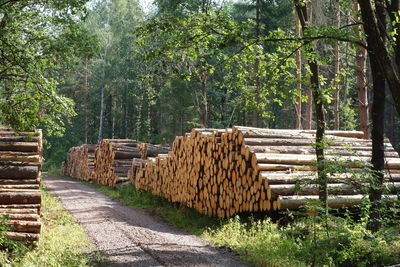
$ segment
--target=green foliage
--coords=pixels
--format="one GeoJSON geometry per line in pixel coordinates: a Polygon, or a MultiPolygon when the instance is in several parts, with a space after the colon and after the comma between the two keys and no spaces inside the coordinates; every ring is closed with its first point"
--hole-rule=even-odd
{"type": "Polygon", "coordinates": [[[39,126],[45,128],[48,135],[63,133],[66,117],[74,115],[73,102],[69,99],[59,94],[59,87],[63,77],[62,68],[68,65],[74,56],[88,51],[91,43],[90,38],[86,38],[87,32],[81,31],[79,18],[83,16],[85,11],[84,5],[86,1],[79,0],[69,1],[8,1],[0,6],[0,48],[2,52],[0,56],[0,120],[5,124],[19,130],[30,130],[39,126]]]}
{"type": "Polygon", "coordinates": [[[238,216],[216,229],[211,229],[203,234],[206,239],[220,246],[229,247],[238,253],[248,262],[257,266],[385,266],[397,263],[400,259],[400,238],[398,225],[388,228],[374,236],[361,225],[350,221],[334,217],[330,218],[329,230],[327,231],[324,224],[314,224],[312,218],[306,218],[286,227],[280,227],[269,219],[259,220],[248,223],[241,222],[238,216]],[[389,237],[388,233],[394,234],[389,237]]]}

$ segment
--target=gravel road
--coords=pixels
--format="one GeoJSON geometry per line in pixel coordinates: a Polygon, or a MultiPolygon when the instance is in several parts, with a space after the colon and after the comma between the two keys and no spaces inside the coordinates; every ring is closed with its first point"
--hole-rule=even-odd
{"type": "Polygon", "coordinates": [[[74,180],[50,174],[44,181],[48,189],[61,198],[63,206],[76,218],[86,231],[96,247],[110,261],[104,266],[222,266],[247,266],[229,252],[216,247],[200,238],[177,230],[169,226],[142,210],[128,207],[117,201],[113,200],[91,187],[74,180]]]}

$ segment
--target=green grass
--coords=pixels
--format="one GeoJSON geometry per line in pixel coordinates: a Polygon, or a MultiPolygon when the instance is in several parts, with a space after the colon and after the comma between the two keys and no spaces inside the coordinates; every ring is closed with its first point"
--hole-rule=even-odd
{"type": "Polygon", "coordinates": [[[329,227],[325,228],[322,223],[312,224],[312,219],[308,218],[300,220],[287,227],[280,227],[268,219],[247,223],[242,222],[236,217],[220,228],[204,232],[203,237],[219,246],[229,247],[240,255],[246,261],[256,266],[334,266],[388,266],[400,263],[400,229],[399,225],[384,228],[381,232],[373,235],[360,223],[354,224],[340,218],[329,218],[329,227]]]}
{"type": "Polygon", "coordinates": [[[76,220],[64,210],[58,198],[49,193],[45,188],[42,188],[42,230],[39,242],[34,246],[17,242],[6,242],[5,247],[9,249],[0,251],[0,266],[79,266],[95,266],[95,261],[101,261],[100,255],[92,252],[92,248],[88,237],[84,230],[80,227],[76,220]]]}
{"type": "Polygon", "coordinates": [[[400,262],[400,223],[395,223],[374,235],[366,230],[364,222],[355,222],[348,218],[346,219],[334,217],[329,217],[329,225],[327,229],[324,224],[316,221],[319,217],[303,217],[288,226],[282,227],[268,218],[256,220],[251,217],[238,217],[227,220],[212,218],[202,215],[191,209],[170,203],[163,198],[136,189],[132,186],[126,186],[118,188],[113,188],[89,183],[99,191],[112,198],[117,199],[129,206],[145,209],[157,216],[169,224],[175,226],[184,231],[198,235],[218,246],[229,248],[246,262],[256,266],[350,266],[386,266],[400,262]]]}

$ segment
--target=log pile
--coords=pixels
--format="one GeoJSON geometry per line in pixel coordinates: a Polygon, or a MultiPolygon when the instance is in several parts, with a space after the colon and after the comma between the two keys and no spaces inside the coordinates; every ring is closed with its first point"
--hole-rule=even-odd
{"type": "Polygon", "coordinates": [[[103,139],[99,145],[95,152],[95,175],[93,181],[99,184],[110,186],[114,186],[118,184],[124,184],[129,182],[128,173],[131,167],[133,158],[137,158],[140,159],[142,156],[135,140],[125,139],[103,139]]]}
{"type": "MultiPolygon", "coordinates": [[[[200,212],[212,216],[229,217],[236,213],[292,209],[297,209],[309,199],[317,199],[318,191],[316,185],[310,185],[299,188],[299,184],[316,178],[315,158],[315,150],[312,146],[315,141],[315,131],[303,130],[282,130],[262,129],[237,126],[227,130],[211,129],[194,129],[183,137],[176,137],[173,143],[171,152],[144,161],[134,161],[132,169],[136,172],[131,181],[137,188],[150,191],[154,194],[162,196],[173,202],[179,202],[189,207],[193,207],[200,212]]],[[[343,164],[349,164],[349,169],[360,168],[371,159],[371,141],[362,139],[363,133],[354,131],[326,131],[331,146],[326,152],[327,158],[339,160],[343,164]]],[[[348,183],[348,175],[342,173],[341,177],[332,177],[329,182],[329,193],[333,195],[329,199],[329,205],[333,207],[350,206],[361,202],[366,185],[362,188],[356,188],[348,183]]],[[[390,143],[386,142],[386,152],[387,186],[391,187],[393,192],[398,192],[400,179],[400,160],[390,143]]]]}
{"type": "Polygon", "coordinates": [[[137,145],[141,154],[141,158],[135,158],[133,159],[131,167],[128,173],[128,177],[131,183],[134,184],[135,182],[135,177],[138,170],[138,169],[143,167],[145,163],[151,164],[156,160],[155,157],[158,156],[158,160],[162,160],[161,159],[166,157],[166,153],[169,153],[171,150],[171,148],[167,146],[157,145],[146,143],[145,143],[137,145]]]}
{"type": "Polygon", "coordinates": [[[21,132],[17,133],[10,129],[0,129],[0,213],[2,220],[8,227],[6,234],[10,239],[17,240],[22,240],[35,241],[39,239],[41,228],[40,214],[41,196],[39,187],[40,183],[42,156],[42,136],[41,131],[35,132],[21,132]]]}
{"type": "Polygon", "coordinates": [[[70,148],[68,154],[67,158],[67,162],[63,162],[60,169],[61,174],[74,178],[82,180],[86,180],[88,181],[92,180],[95,174],[95,153],[96,145],[90,144],[86,144],[79,146],[70,148]]]}
{"type": "Polygon", "coordinates": [[[166,146],[150,144],[151,143],[143,143],[138,145],[139,150],[141,154],[141,158],[143,159],[147,159],[149,157],[154,157],[159,155],[160,154],[165,154],[172,150],[169,148],[171,147],[166,146]]]}
{"type": "Polygon", "coordinates": [[[139,145],[135,140],[126,139],[103,139],[98,146],[87,144],[70,148],[67,157],[67,161],[62,163],[60,170],[63,175],[82,180],[91,180],[96,183],[109,186],[113,186],[123,184],[130,184],[129,180],[134,178],[131,176],[136,172],[136,168],[141,164],[145,162],[148,156],[156,156],[161,153],[165,153],[171,150],[169,147],[144,143],[139,145]]]}

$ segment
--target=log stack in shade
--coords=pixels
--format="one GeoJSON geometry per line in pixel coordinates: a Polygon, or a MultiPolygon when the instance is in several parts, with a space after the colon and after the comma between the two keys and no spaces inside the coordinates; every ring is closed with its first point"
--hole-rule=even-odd
{"type": "MultiPolygon", "coordinates": [[[[177,137],[173,143],[171,152],[150,159],[146,162],[134,162],[136,173],[131,181],[137,188],[150,191],[154,194],[162,196],[173,202],[179,202],[189,207],[193,207],[201,213],[221,217],[229,217],[236,213],[292,209],[297,209],[309,199],[314,199],[319,195],[315,185],[300,187],[296,184],[316,178],[315,159],[315,150],[312,145],[315,141],[315,131],[303,130],[281,130],[263,129],[237,126],[227,130],[211,129],[194,129],[183,137],[177,137]]],[[[371,159],[371,141],[362,139],[363,133],[355,131],[326,131],[331,146],[326,152],[328,158],[338,160],[352,169],[361,167],[371,159]]],[[[345,174],[330,179],[328,187],[330,195],[329,204],[333,207],[349,206],[359,203],[363,197],[364,189],[357,189],[348,184],[349,176],[345,174]]],[[[390,187],[393,193],[398,192],[400,177],[400,160],[390,143],[386,142],[386,164],[387,174],[386,185],[390,187]]],[[[388,194],[388,198],[395,197],[388,194]]]]}
{"type": "Polygon", "coordinates": [[[170,151],[170,148],[159,145],[147,144],[148,143],[138,144],[135,140],[127,139],[103,139],[98,146],[87,144],[70,148],[67,157],[67,161],[62,163],[60,170],[62,174],[81,180],[91,180],[96,183],[109,186],[113,186],[127,183],[130,184],[129,179],[133,179],[131,174],[135,174],[136,168],[140,164],[145,162],[148,156],[153,156],[170,151]]]}
{"type": "Polygon", "coordinates": [[[96,150],[95,155],[95,176],[93,181],[99,184],[110,186],[112,186],[129,182],[128,172],[131,167],[133,158],[141,158],[141,154],[135,140],[125,139],[103,139],[96,150]]]}
{"type": "Polygon", "coordinates": [[[21,132],[17,133],[11,129],[0,129],[0,215],[5,218],[4,222],[8,225],[9,229],[6,234],[10,239],[35,241],[39,239],[41,228],[40,214],[41,196],[39,187],[40,183],[42,156],[42,136],[41,131],[33,132],[21,132]]]}
{"type": "Polygon", "coordinates": [[[95,153],[96,145],[90,144],[86,144],[79,146],[70,148],[67,157],[67,161],[62,163],[60,170],[61,174],[69,176],[77,179],[89,181],[92,180],[95,174],[94,169],[95,171],[95,153]]]}

